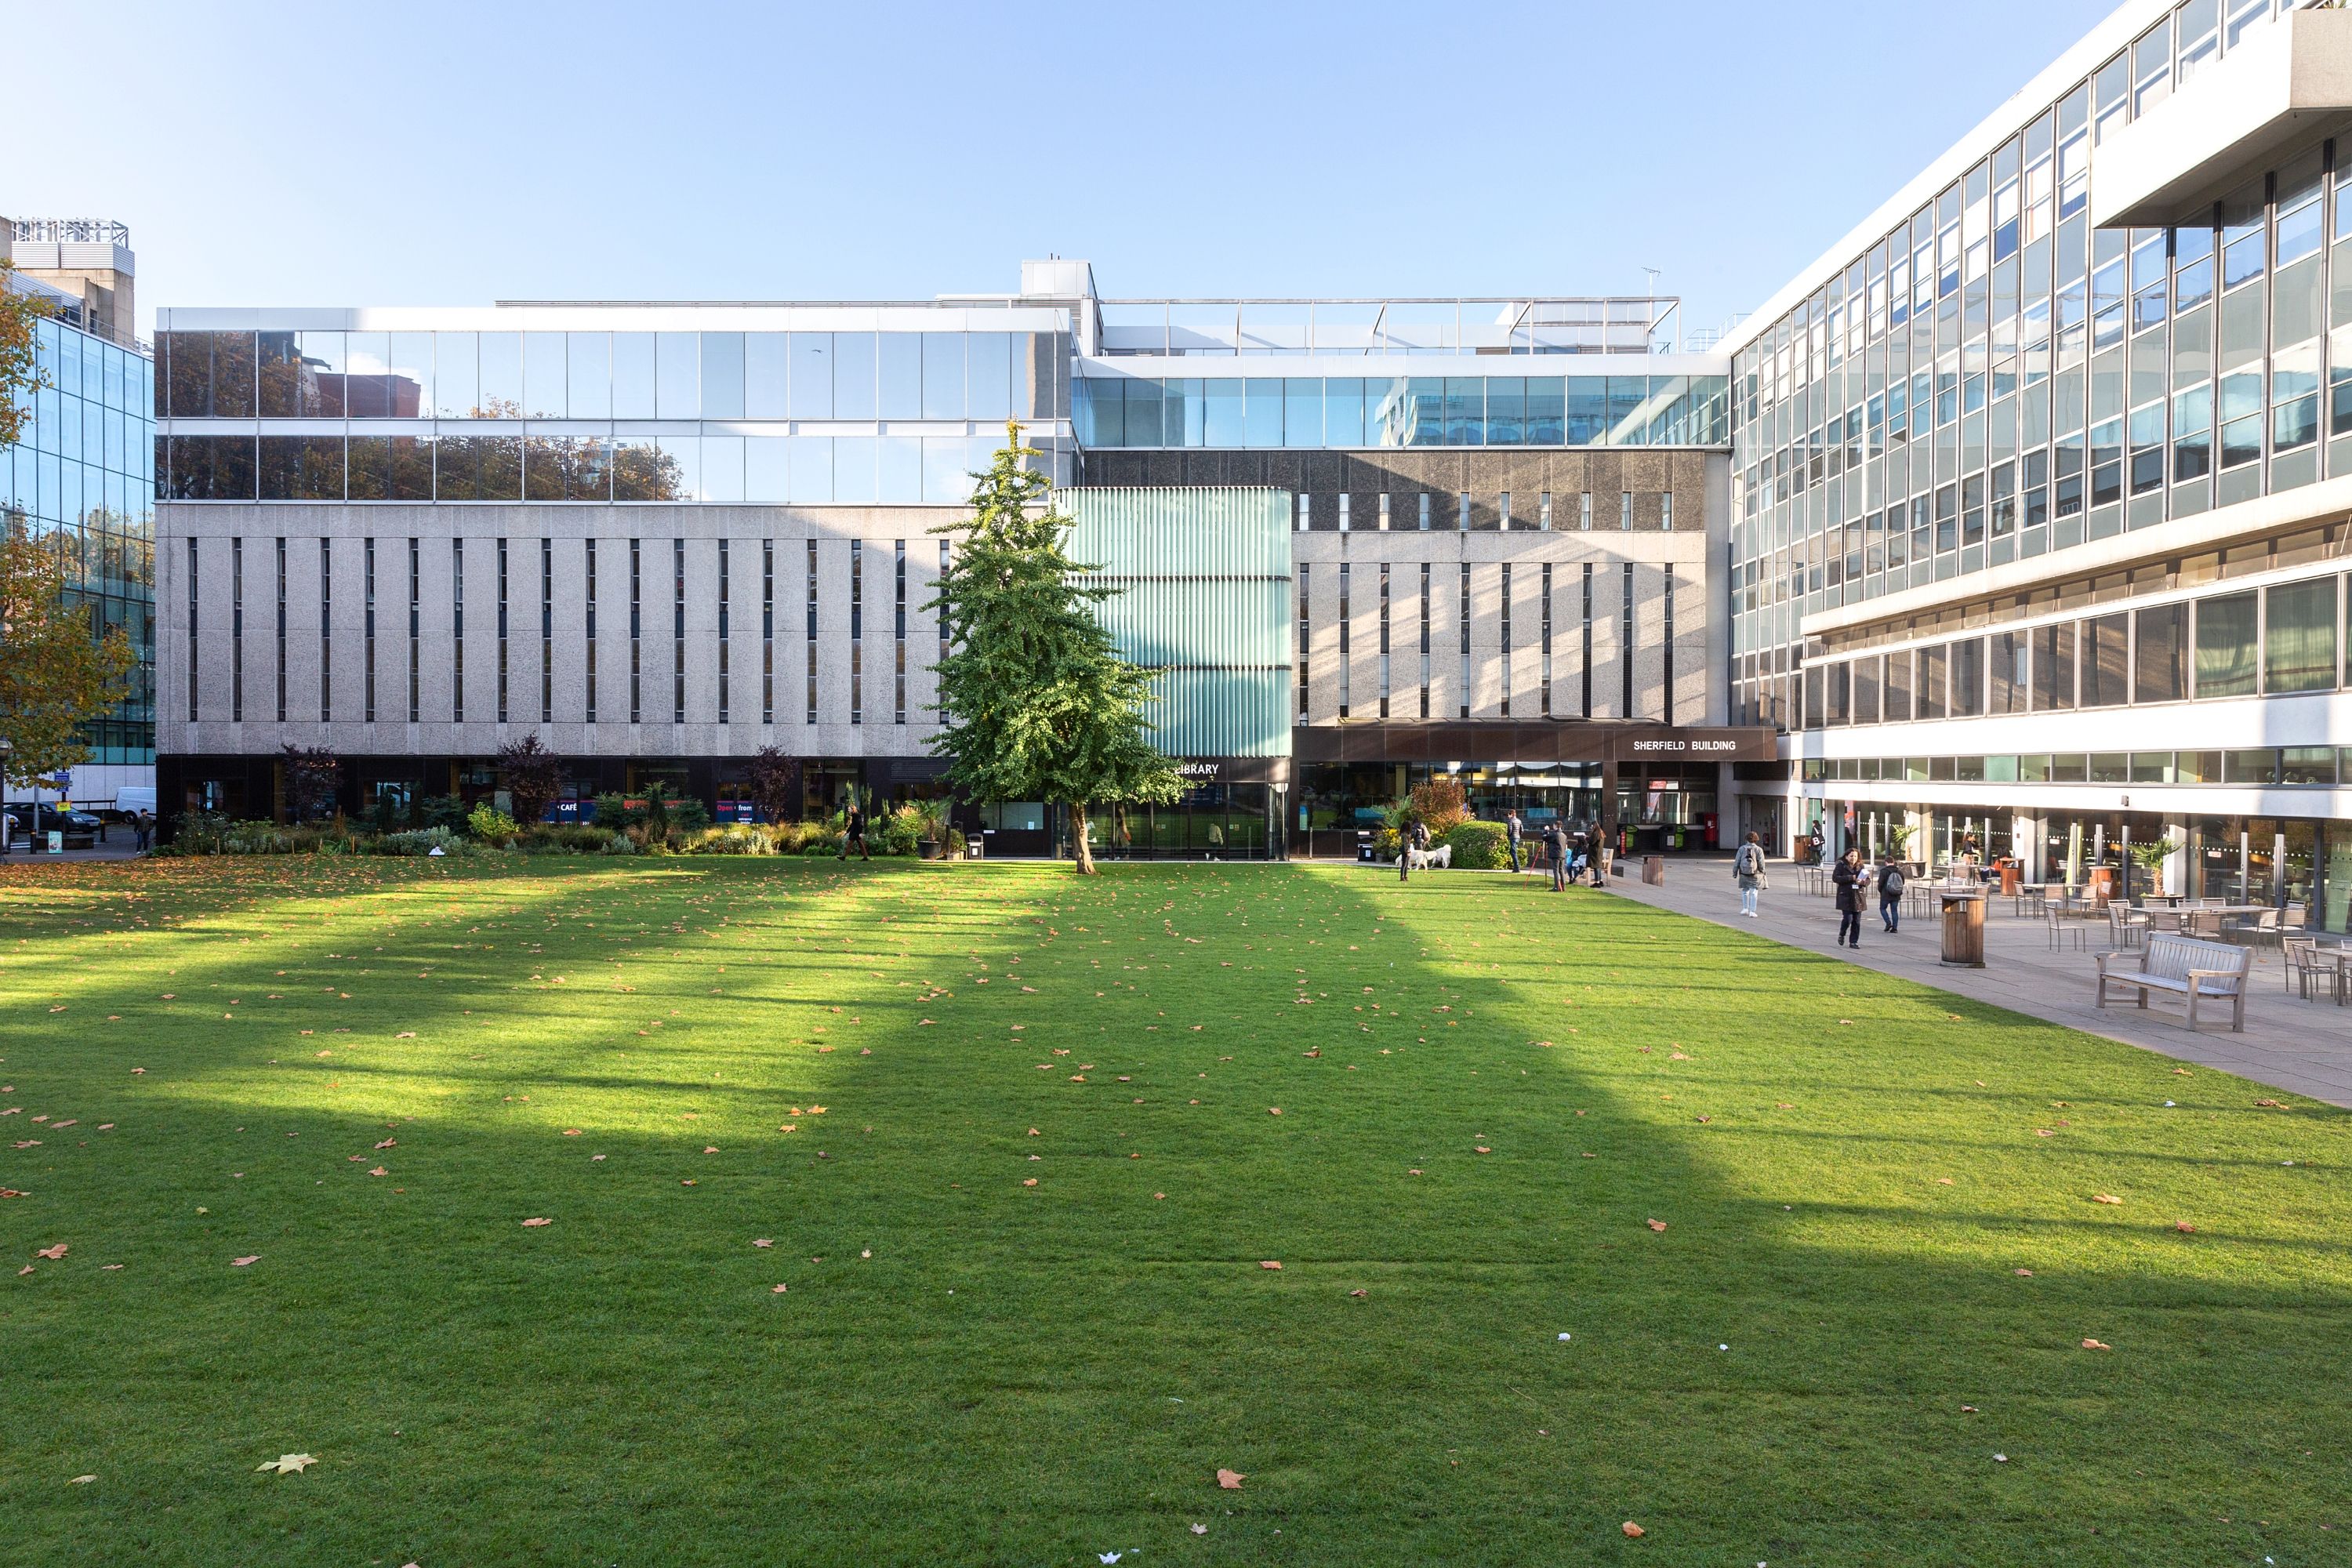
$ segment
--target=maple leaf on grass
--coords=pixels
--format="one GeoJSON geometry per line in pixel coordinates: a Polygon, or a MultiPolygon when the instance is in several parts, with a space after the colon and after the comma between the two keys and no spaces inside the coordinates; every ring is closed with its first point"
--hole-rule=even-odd
{"type": "Polygon", "coordinates": [[[283,1454],[277,1459],[266,1461],[256,1467],[256,1470],[282,1474],[301,1473],[317,1461],[313,1456],[306,1453],[283,1454]]]}
{"type": "Polygon", "coordinates": [[[1222,1489],[1237,1490],[1242,1489],[1243,1482],[1246,1478],[1244,1474],[1228,1468],[1221,1468],[1216,1472],[1217,1483],[1222,1489]]]}

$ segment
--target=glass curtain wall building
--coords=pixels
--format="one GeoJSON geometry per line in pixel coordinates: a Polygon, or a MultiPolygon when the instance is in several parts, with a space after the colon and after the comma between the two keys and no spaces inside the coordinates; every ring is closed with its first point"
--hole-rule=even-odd
{"type": "MultiPolygon", "coordinates": [[[[1179,808],[1096,817],[1106,854],[1353,852],[1358,825],[1435,772],[1462,774],[1488,805],[1627,819],[1629,836],[1694,847],[1711,834],[1727,752],[1770,739],[1725,740],[1722,626],[1707,575],[1723,545],[1731,382],[1725,355],[1660,353],[1673,300],[1135,301],[1101,300],[1085,262],[1025,263],[1020,293],[867,305],[504,305],[484,310],[162,310],[154,484],[162,500],[166,805],[265,816],[283,810],[282,745],[324,746],[346,760],[346,811],[394,813],[493,790],[497,746],[531,731],[565,759],[572,816],[600,793],[667,783],[728,816],[743,810],[745,759],[772,744],[799,762],[805,811],[933,792],[938,623],[929,604],[977,470],[1014,423],[1135,598],[1106,608],[1113,629],[1163,675],[1162,739],[1196,784],[1179,808]]],[[[1053,853],[1066,826],[1047,803],[1010,803],[971,816],[998,852],[1053,853]]]]}
{"type": "Polygon", "coordinates": [[[1743,790],[1742,813],[1780,835],[1871,842],[1906,824],[1938,853],[1973,835],[2033,874],[2068,876],[2161,837],[2175,844],[2167,880],[2300,900],[2338,930],[2352,899],[2352,837],[2341,828],[2352,775],[2341,773],[2345,523],[2352,463],[2352,105],[2269,104],[2264,97],[2302,56],[2341,60],[2352,47],[2342,13],[2260,0],[2151,1],[2121,8],[1746,324],[1734,342],[1730,679],[1736,717],[1780,727],[1795,777],[1743,790]]]}
{"type": "Polygon", "coordinates": [[[43,300],[51,313],[37,324],[35,364],[41,384],[29,397],[31,417],[19,443],[0,448],[0,509],[8,526],[51,543],[68,562],[68,600],[87,609],[96,630],[121,629],[137,655],[128,694],[112,710],[86,726],[91,761],[73,770],[67,794],[78,805],[111,807],[121,791],[152,788],[155,758],[153,550],[155,495],[152,362],[138,349],[84,328],[82,299],[20,275],[12,286],[43,300]]]}

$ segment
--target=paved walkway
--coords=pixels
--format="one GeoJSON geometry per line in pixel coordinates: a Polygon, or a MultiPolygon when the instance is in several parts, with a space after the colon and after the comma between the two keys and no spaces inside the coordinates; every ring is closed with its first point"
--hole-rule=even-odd
{"type": "Polygon", "coordinates": [[[1831,898],[1805,894],[1795,867],[1776,862],[1758,920],[1742,918],[1727,857],[1670,858],[1664,886],[1643,886],[1636,859],[1610,886],[1628,897],[1890,973],[2338,1105],[2352,1105],[2352,1005],[2339,1008],[2324,995],[2306,1003],[2286,985],[2280,955],[2263,950],[2254,956],[2244,1033],[2231,1033],[2227,1008],[2200,1009],[2200,1028],[2189,1031],[2179,998],[2153,995],[2145,1013],[2126,1000],[2104,1011],[2095,1009],[2095,954],[2108,947],[2105,921],[2085,924],[2083,950],[2051,950],[2043,920],[2011,916],[2008,899],[1990,899],[1986,924],[1986,969],[1947,968],[1939,963],[1940,929],[1936,920],[1905,921],[1899,935],[1885,936],[1875,911],[1865,914],[1862,948],[1843,951],[1835,946],[1836,913],[1831,898]]]}
{"type": "Polygon", "coordinates": [[[128,830],[117,830],[110,834],[107,842],[84,849],[67,850],[54,855],[28,851],[20,843],[0,860],[0,870],[11,867],[48,864],[59,861],[131,860],[138,857],[133,837],[128,830]]]}

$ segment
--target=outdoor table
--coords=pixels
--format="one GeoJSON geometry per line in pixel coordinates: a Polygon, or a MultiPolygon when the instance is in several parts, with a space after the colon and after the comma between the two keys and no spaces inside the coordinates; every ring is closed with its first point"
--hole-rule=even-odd
{"type": "Polygon", "coordinates": [[[2336,972],[2334,992],[2336,1003],[2339,1007],[2346,1004],[2347,988],[2352,986],[2352,946],[2316,946],[2314,951],[2316,956],[2332,963],[2336,972]]]}

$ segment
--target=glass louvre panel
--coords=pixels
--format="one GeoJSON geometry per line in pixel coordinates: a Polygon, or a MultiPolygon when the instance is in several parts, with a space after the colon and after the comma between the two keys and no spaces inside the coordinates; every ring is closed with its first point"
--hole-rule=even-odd
{"type": "Polygon", "coordinates": [[[2256,642],[2257,595],[2248,592],[2198,600],[2195,608],[2195,696],[2201,699],[2254,695],[2257,688],[2258,669],[2256,642]]]}
{"type": "Polygon", "coordinates": [[[1880,689],[1881,659],[1872,656],[1853,661],[1852,685],[1852,720],[1854,724],[1874,724],[1880,721],[1880,689]]]}
{"type": "Polygon", "coordinates": [[[2187,605],[2176,604],[2142,609],[2136,613],[2137,643],[2135,665],[2134,701],[2140,703],[2176,701],[2187,697],[2186,665],[2187,605]]]}
{"type": "Polygon", "coordinates": [[[2081,642],[2079,706],[2085,708],[2123,705],[2127,700],[2128,614],[2118,614],[2081,622],[2081,642]]]}
{"type": "Polygon", "coordinates": [[[2037,711],[2070,710],[2075,704],[2074,628],[2071,623],[2036,627],[2032,632],[2033,709],[2037,711]]]}
{"type": "Polygon", "coordinates": [[[1941,719],[1946,716],[1946,678],[1948,648],[1945,646],[1939,645],[1918,649],[1918,669],[1916,699],[1917,718],[1923,721],[1941,719]]]}
{"type": "Polygon", "coordinates": [[[1990,638],[1990,674],[1989,690],[1990,713],[2000,714],[2027,711],[2030,692],[2025,665],[2027,639],[2024,634],[2010,632],[1997,634],[1990,638]]]}
{"type": "Polygon", "coordinates": [[[1976,717],[1983,713],[1984,640],[1979,638],[1959,640],[1951,645],[1950,688],[1949,707],[1952,717],[1976,717]]]}
{"type": "Polygon", "coordinates": [[[2332,577],[2274,586],[2268,590],[2263,628],[2263,679],[2265,692],[2281,693],[2332,689],[2336,684],[2337,579],[2332,577]]]}

